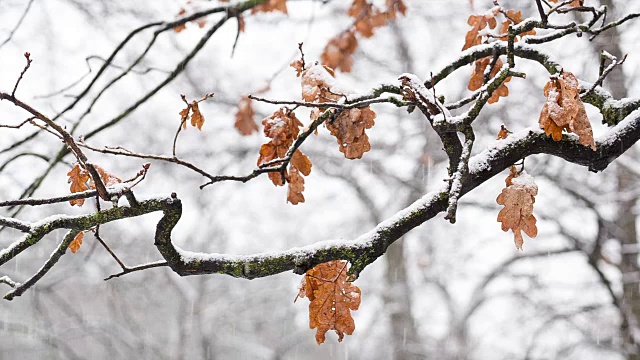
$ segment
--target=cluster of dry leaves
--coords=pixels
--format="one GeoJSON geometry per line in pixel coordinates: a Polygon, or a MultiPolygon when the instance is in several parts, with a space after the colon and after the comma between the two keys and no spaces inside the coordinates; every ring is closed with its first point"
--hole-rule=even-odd
{"type": "Polygon", "coordinates": [[[563,130],[574,133],[579,136],[579,142],[584,145],[591,147],[595,152],[596,148],[592,130],[584,105],[579,95],[578,79],[571,72],[564,72],[558,76],[552,76],[544,88],[544,93],[547,98],[540,115],[539,121],[540,127],[544,129],[546,134],[551,136],[556,141],[561,141],[563,130]]]}
{"type": "MultiPolygon", "coordinates": [[[[299,134],[300,129],[303,125],[297,118],[294,112],[286,108],[281,108],[269,117],[262,120],[264,127],[264,135],[271,139],[268,143],[262,145],[257,163],[258,166],[273,162],[275,160],[284,159],[287,152],[299,134]]],[[[310,173],[312,164],[309,158],[298,149],[293,154],[290,161],[288,171],[285,170],[283,174],[276,172],[271,172],[267,174],[275,186],[283,186],[285,180],[289,184],[288,189],[287,200],[295,205],[305,200],[302,193],[304,189],[304,179],[301,175],[308,176],[310,173]]]]}
{"type": "Polygon", "coordinates": [[[347,14],[355,20],[351,27],[332,38],[325,47],[321,57],[323,64],[337,70],[338,69],[344,72],[350,72],[353,64],[352,56],[356,49],[358,44],[356,34],[366,38],[372,37],[375,29],[386,25],[389,21],[394,19],[400,14],[405,15],[407,8],[402,0],[386,0],[386,8],[383,10],[375,6],[366,0],[353,0],[347,14]]]}
{"type": "MultiPolygon", "coordinates": [[[[89,172],[78,164],[75,164],[73,168],[67,173],[68,179],[68,183],[70,183],[70,189],[71,193],[82,192],[91,189],[95,189],[95,185],[93,181],[90,177],[89,172]]],[[[104,185],[109,186],[122,182],[122,180],[116,176],[109,173],[101,167],[97,165],[93,165],[97,171],[104,185]]],[[[69,201],[72,206],[76,205],[80,207],[85,203],[85,199],[77,199],[69,201]]]]}
{"type": "MultiPolygon", "coordinates": [[[[595,151],[596,147],[591,126],[586,114],[585,108],[580,98],[577,78],[571,72],[563,72],[561,75],[553,75],[543,90],[547,99],[540,114],[539,125],[555,141],[562,141],[562,130],[574,133],[578,136],[579,143],[590,148],[595,151]]],[[[515,166],[511,166],[509,175],[506,180],[506,186],[497,199],[497,203],[505,207],[498,213],[498,222],[502,222],[503,231],[513,230],[516,248],[521,249],[523,244],[522,230],[530,237],[535,237],[537,233],[536,220],[532,213],[535,200],[534,198],[538,191],[532,177],[524,172],[518,172],[515,166]]],[[[498,134],[498,139],[505,139],[508,135],[507,129],[503,127],[498,134]]]]}
{"type": "MultiPolygon", "coordinates": [[[[474,46],[488,42],[489,38],[495,38],[506,41],[508,37],[508,31],[510,26],[518,24],[524,20],[521,11],[516,11],[512,9],[505,11],[497,6],[480,15],[471,15],[468,19],[468,24],[473,28],[467,32],[465,39],[465,43],[462,49],[463,51],[474,46]],[[497,34],[489,34],[486,28],[493,29],[497,27],[498,22],[496,18],[499,15],[503,15],[505,19],[501,24],[497,34]]],[[[468,84],[468,89],[474,91],[479,89],[492,78],[494,78],[503,65],[501,58],[494,58],[490,56],[477,60],[471,77],[468,84]],[[490,70],[486,73],[490,65],[490,70]]],[[[488,101],[490,104],[498,101],[500,97],[507,97],[509,93],[506,83],[510,81],[512,77],[508,77],[493,93],[488,101]]],[[[535,29],[518,35],[513,40],[518,41],[520,37],[527,35],[535,35],[535,29]]]]}
{"type": "Polygon", "coordinates": [[[361,292],[359,288],[347,280],[347,261],[336,260],[318,265],[306,273],[302,281],[297,298],[307,297],[310,301],[309,308],[309,324],[311,329],[317,329],[315,338],[318,344],[324,343],[326,331],[333,330],[337,333],[339,342],[343,340],[344,334],[351,335],[355,329],[355,322],[351,315],[352,310],[357,310],[361,302],[361,292]]]}

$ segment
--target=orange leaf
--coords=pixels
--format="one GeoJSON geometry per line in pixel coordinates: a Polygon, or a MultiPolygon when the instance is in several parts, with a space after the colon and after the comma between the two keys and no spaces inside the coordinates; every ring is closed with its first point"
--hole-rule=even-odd
{"type": "Polygon", "coordinates": [[[181,122],[183,129],[186,129],[187,125],[187,121],[188,117],[191,107],[189,104],[187,107],[180,111],[179,115],[181,116],[181,122]]]}
{"type": "Polygon", "coordinates": [[[575,133],[578,137],[581,144],[591,147],[595,152],[596,148],[592,129],[583,104],[579,95],[578,80],[571,72],[564,72],[559,76],[553,76],[545,86],[544,92],[547,99],[544,105],[539,118],[539,123],[541,128],[556,141],[562,140],[562,130],[575,133]]]}
{"type": "Polygon", "coordinates": [[[76,253],[79,249],[81,245],[83,242],[84,232],[82,231],[77,234],[69,245],[69,249],[71,249],[72,253],[76,253]]]}
{"type": "Polygon", "coordinates": [[[191,125],[198,128],[200,131],[202,128],[202,126],[205,120],[199,109],[198,104],[198,102],[194,100],[191,104],[192,113],[191,118],[191,125]]]}
{"type": "Polygon", "coordinates": [[[254,111],[252,107],[252,100],[247,97],[243,97],[238,105],[238,110],[235,115],[236,120],[235,125],[236,129],[243,135],[246,136],[250,135],[254,132],[258,132],[259,129],[258,126],[254,120],[254,111]]]}
{"type": "Polygon", "coordinates": [[[300,78],[301,74],[304,70],[304,64],[302,60],[300,59],[294,61],[289,65],[296,70],[296,76],[300,78]]]}
{"type": "Polygon", "coordinates": [[[312,102],[317,102],[321,103],[326,102],[334,102],[340,99],[341,95],[331,90],[334,86],[334,71],[329,67],[321,65],[315,65],[303,71],[301,77],[302,93],[302,97],[305,101],[312,102]]]}
{"type": "Polygon", "coordinates": [[[496,202],[504,207],[498,214],[497,221],[502,223],[502,231],[512,230],[514,234],[514,240],[517,249],[522,249],[523,241],[522,231],[532,238],[537,236],[536,218],[532,213],[535,200],[538,190],[533,178],[523,171],[519,176],[512,165],[510,174],[507,180],[507,186],[502,190],[501,194],[497,197],[496,202]]]}
{"type": "MultiPolygon", "coordinates": [[[[492,61],[492,57],[485,57],[476,61],[474,70],[468,84],[468,89],[472,91],[480,89],[484,84],[484,76],[487,66],[489,66],[492,61]]],[[[497,102],[500,97],[505,97],[509,95],[509,90],[505,84],[511,80],[511,77],[507,77],[492,94],[488,101],[491,104],[497,102]]],[[[498,58],[488,77],[493,78],[503,66],[503,62],[498,58]]]]}
{"type": "MultiPolygon", "coordinates": [[[[111,174],[107,172],[101,167],[97,165],[94,165],[94,167],[98,173],[102,181],[105,186],[109,186],[117,184],[122,182],[122,180],[116,176],[111,174]]],[[[91,189],[95,189],[95,185],[92,178],[89,182],[89,186],[91,189]]]]}
{"type": "Polygon", "coordinates": [[[355,30],[363,36],[367,38],[373,36],[373,29],[386,25],[388,17],[387,13],[381,11],[365,0],[354,0],[348,12],[348,15],[356,19],[355,26],[355,30]]]}
{"type": "Polygon", "coordinates": [[[347,261],[336,260],[318,265],[307,272],[298,294],[299,297],[306,297],[310,300],[309,309],[309,323],[311,329],[317,329],[316,336],[316,341],[319,345],[325,341],[325,333],[333,329],[338,335],[338,341],[342,341],[345,334],[351,335],[355,329],[355,323],[351,313],[359,308],[361,301],[361,292],[359,288],[347,280],[347,261]]]}
{"type": "MultiPolygon", "coordinates": [[[[87,171],[82,168],[77,164],[66,174],[69,176],[68,183],[71,183],[70,188],[71,193],[83,192],[89,189],[86,183],[89,181],[89,175],[87,171]]],[[[83,206],[85,199],[77,199],[75,200],[70,200],[70,204],[72,205],[83,206]]]]}
{"type": "Polygon", "coordinates": [[[352,55],[355,51],[357,46],[357,40],[353,31],[348,30],[331,39],[325,48],[321,56],[323,64],[333,69],[340,69],[345,72],[350,72],[353,62],[352,55]]]}
{"type": "Polygon", "coordinates": [[[370,128],[375,124],[374,121],[376,114],[368,106],[363,108],[355,108],[342,111],[338,117],[332,122],[326,121],[325,125],[331,134],[335,136],[339,145],[339,150],[344,153],[345,157],[349,159],[358,159],[362,157],[364,153],[371,149],[368,137],[364,130],[370,128]]]}
{"type": "Polygon", "coordinates": [[[498,13],[500,9],[498,6],[492,9],[481,15],[471,15],[468,19],[467,23],[473,28],[467,32],[465,39],[465,43],[462,49],[463,51],[471,47],[483,43],[483,36],[479,32],[488,26],[490,29],[494,29],[498,25],[495,17],[498,13]]]}

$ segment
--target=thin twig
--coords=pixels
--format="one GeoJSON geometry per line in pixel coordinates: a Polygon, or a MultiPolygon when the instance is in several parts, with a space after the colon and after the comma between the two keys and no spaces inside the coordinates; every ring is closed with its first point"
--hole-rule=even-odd
{"type": "Polygon", "coordinates": [[[23,77],[29,68],[32,62],[32,60],[30,57],[30,53],[25,51],[24,56],[27,61],[27,63],[21,73],[14,86],[13,90],[11,94],[11,97],[15,99],[15,94],[19,85],[19,84],[23,78],[23,77]]]}
{"type": "Polygon", "coordinates": [[[133,272],[140,271],[152,268],[169,266],[168,262],[164,261],[156,261],[158,262],[149,263],[137,266],[131,267],[127,267],[123,268],[123,271],[109,276],[105,278],[104,277],[104,281],[107,281],[113,278],[119,277],[133,272]]]}

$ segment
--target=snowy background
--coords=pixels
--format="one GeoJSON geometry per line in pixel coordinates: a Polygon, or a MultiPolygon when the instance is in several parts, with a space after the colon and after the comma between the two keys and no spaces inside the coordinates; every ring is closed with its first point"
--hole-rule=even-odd
{"type": "MultiPolygon", "coordinates": [[[[307,299],[293,303],[301,277],[290,272],[252,282],[218,275],[182,278],[164,267],[104,281],[120,268],[89,234],[79,252],[65,256],[51,272],[22,297],[0,303],[0,359],[176,359],[189,358],[278,359],[557,359],[624,359],[619,313],[596,267],[622,300],[624,283],[638,289],[639,271],[621,270],[624,256],[636,256],[636,246],[622,246],[615,232],[620,202],[637,198],[638,192],[619,193],[620,167],[632,183],[637,179],[640,169],[630,152],[599,175],[547,155],[528,158],[525,166],[540,188],[533,213],[538,217],[539,237],[525,240],[524,251],[516,252],[511,233],[502,232],[496,218],[499,208],[495,201],[508,174],[498,176],[462,198],[455,226],[439,216],[411,232],[362,273],[356,283],[362,290],[362,307],[354,313],[357,331],[339,344],[331,332],[325,345],[315,345],[314,330],[308,329],[307,299]],[[611,227],[602,243],[603,256],[590,265],[588,254],[596,240],[600,217],[611,227]]],[[[193,251],[242,254],[285,249],[329,239],[354,239],[430,190],[439,188],[446,173],[445,157],[437,137],[424,118],[389,105],[375,105],[376,125],[368,132],[373,149],[358,161],[346,160],[324,127],[301,148],[313,160],[312,174],[306,178],[305,203],[294,206],[285,202],[287,188],[277,188],[264,176],[246,183],[221,183],[198,189],[207,180],[187,169],[154,161],[146,180],[135,189],[140,196],[176,192],[184,203],[184,214],[172,236],[178,246],[193,251]]],[[[263,98],[299,100],[300,81],[288,64],[298,57],[297,42],[303,42],[307,62],[318,60],[328,40],[351,25],[346,13],[350,1],[289,1],[289,16],[278,13],[245,16],[246,26],[232,55],[237,26],[233,19],[216,32],[181,75],[116,125],[86,141],[93,146],[120,146],[143,153],[170,154],[184,94],[191,100],[215,91],[215,97],[199,106],[206,119],[202,133],[190,128],[179,137],[178,154],[214,174],[247,174],[254,168],[260,145],[268,141],[261,132],[244,138],[232,126],[238,100],[271,84],[263,98]]],[[[10,92],[24,64],[23,52],[29,51],[34,61],[15,95],[46,114],[53,115],[64,109],[85,86],[111,51],[132,29],[153,21],[172,20],[184,3],[179,1],[0,0],[0,90],[10,92]],[[9,37],[28,5],[29,10],[17,30],[9,37]]],[[[467,16],[493,7],[490,1],[444,0],[431,1],[407,0],[408,13],[391,25],[377,30],[372,38],[359,40],[352,73],[337,73],[338,82],[356,92],[365,92],[380,83],[394,83],[400,74],[411,71],[424,80],[457,57],[464,42],[467,16]]],[[[77,135],[87,134],[122,113],[165,78],[221,15],[210,15],[204,29],[189,23],[185,31],[162,33],[144,61],[91,105],[98,90],[58,120],[77,135]]],[[[537,63],[519,60],[517,70],[527,72],[527,80],[514,79],[507,84],[511,95],[486,108],[474,125],[477,136],[474,155],[493,142],[502,123],[513,131],[536,126],[548,75],[537,63]]],[[[0,153],[0,178],[0,200],[14,199],[47,168],[47,162],[33,156],[12,157],[27,152],[52,157],[60,150],[59,140],[45,134],[23,146],[0,153]]],[[[100,234],[128,266],[160,259],[152,238],[160,213],[103,225],[100,234]]],[[[598,43],[571,36],[540,47],[582,80],[594,82],[598,74],[598,43]]],[[[621,38],[603,36],[605,43],[615,41],[629,57],[623,68],[629,97],[640,94],[638,75],[638,23],[632,21],[620,27],[621,38]]],[[[0,270],[19,282],[38,269],[64,234],[60,232],[49,236],[0,270]]],[[[146,161],[87,152],[94,162],[127,179],[146,161]]],[[[51,171],[33,196],[42,197],[66,194],[68,165],[60,164],[51,171]]],[[[23,209],[18,218],[33,221],[56,213],[85,214],[95,208],[91,200],[82,209],[63,204],[23,209]]],[[[463,97],[472,66],[457,71],[435,88],[451,101],[463,97]]],[[[124,67],[140,54],[152,35],[149,31],[129,43],[113,64],[124,67]]],[[[6,102],[0,104],[1,124],[22,122],[26,115],[6,102]]],[[[1,129],[0,150],[34,131],[26,126],[19,130],[1,129]]],[[[534,2],[503,1],[503,7],[521,9],[525,16],[537,16],[534,2]]],[[[606,131],[595,108],[586,107],[597,137],[606,131]]],[[[640,1],[616,1],[619,12],[639,11],[640,1]]],[[[257,121],[277,110],[275,105],[255,104],[257,121]]],[[[8,229],[0,231],[0,246],[4,248],[20,235],[8,229]]],[[[113,66],[97,90],[120,72],[113,66]]],[[[298,117],[307,124],[309,111],[297,110],[298,117]]],[[[215,1],[195,4],[204,9],[215,5],[215,1]]],[[[640,308],[640,298],[623,300],[640,308]]]]}

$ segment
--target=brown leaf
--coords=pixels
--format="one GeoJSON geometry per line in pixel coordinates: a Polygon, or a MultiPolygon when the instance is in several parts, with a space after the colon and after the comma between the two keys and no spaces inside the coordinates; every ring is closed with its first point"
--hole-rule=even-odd
{"type": "Polygon", "coordinates": [[[282,12],[286,14],[288,13],[286,4],[286,0],[268,0],[262,4],[255,6],[250,13],[254,14],[258,12],[269,12],[278,11],[282,12]]]}
{"type": "Polygon", "coordinates": [[[198,104],[198,102],[194,100],[191,104],[192,113],[191,118],[191,125],[198,128],[200,131],[202,128],[202,126],[205,120],[199,109],[198,104]]]}
{"type": "Polygon", "coordinates": [[[187,121],[189,113],[191,109],[191,107],[189,104],[188,106],[179,112],[179,114],[181,117],[181,122],[183,129],[186,129],[187,127],[187,121]]]}
{"type": "Polygon", "coordinates": [[[532,214],[534,201],[538,191],[537,185],[534,182],[533,177],[524,172],[518,175],[513,166],[511,172],[507,180],[508,184],[497,198],[496,202],[504,207],[498,214],[497,221],[502,223],[502,231],[512,230],[514,234],[514,240],[517,249],[522,249],[523,241],[522,231],[532,238],[537,236],[536,217],[532,214]]]}
{"type": "MultiPolygon", "coordinates": [[[[297,119],[294,112],[286,108],[281,108],[270,116],[262,120],[264,127],[264,135],[273,140],[266,144],[262,145],[257,163],[258,166],[280,158],[284,158],[289,148],[297,137],[299,133],[299,128],[304,125],[297,119]]],[[[284,185],[281,174],[272,171],[268,176],[276,186],[280,186],[284,185]]]]}
{"type": "Polygon", "coordinates": [[[288,186],[287,197],[287,201],[294,205],[296,205],[305,201],[303,194],[304,188],[304,179],[296,167],[291,166],[288,173],[287,178],[288,186]]]}
{"type": "Polygon", "coordinates": [[[314,65],[302,72],[301,80],[302,90],[302,97],[305,101],[322,103],[325,102],[334,102],[340,99],[341,95],[333,91],[334,77],[333,69],[322,65],[314,65]]]}
{"type": "Polygon", "coordinates": [[[388,17],[387,13],[381,11],[365,0],[354,0],[348,11],[348,15],[356,19],[354,26],[356,31],[366,38],[373,36],[373,29],[386,25],[388,17]]]}
{"type": "MultiPolygon", "coordinates": [[[[509,25],[516,25],[520,23],[524,20],[522,17],[522,11],[516,11],[511,9],[506,11],[506,21],[502,22],[499,30],[499,35],[504,35],[499,38],[502,40],[508,40],[508,33],[509,25]]],[[[532,30],[522,33],[518,35],[513,39],[516,43],[520,37],[521,38],[527,35],[535,35],[536,31],[532,29],[532,30]]]]}
{"type": "Polygon", "coordinates": [[[462,49],[463,51],[471,47],[483,43],[483,36],[479,32],[488,26],[490,29],[494,29],[498,25],[495,16],[498,14],[499,8],[495,7],[497,8],[492,9],[481,15],[471,15],[468,19],[467,23],[473,28],[467,32],[465,39],[465,43],[462,49]]]}
{"type": "MultiPolygon", "coordinates": [[[[105,186],[111,186],[122,182],[122,180],[118,177],[109,173],[99,166],[94,164],[94,167],[98,173],[102,181],[105,186]]],[[[95,189],[95,185],[92,178],[89,181],[89,186],[91,189],[95,189]]]]}
{"type": "Polygon", "coordinates": [[[300,77],[302,72],[305,70],[304,67],[304,62],[300,59],[296,60],[295,60],[289,65],[296,70],[296,76],[299,77],[300,77]]]}
{"type": "Polygon", "coordinates": [[[595,152],[596,148],[591,126],[586,114],[584,106],[579,94],[578,80],[571,72],[564,72],[559,76],[553,76],[545,86],[544,93],[547,98],[540,115],[539,122],[541,128],[556,141],[562,140],[562,130],[575,133],[579,138],[579,142],[584,145],[591,147],[595,152]]]}
{"type": "Polygon", "coordinates": [[[79,249],[81,245],[83,242],[84,232],[82,231],[77,234],[69,245],[69,249],[73,252],[71,253],[76,253],[79,249]]]}
{"type": "Polygon", "coordinates": [[[235,115],[236,120],[235,125],[236,129],[244,136],[247,136],[259,131],[259,128],[254,119],[255,114],[252,105],[252,100],[248,97],[243,97],[240,101],[238,105],[238,110],[235,115]]]}
{"type": "Polygon", "coordinates": [[[365,129],[371,128],[375,124],[374,120],[376,115],[368,106],[363,108],[355,108],[342,111],[338,117],[332,122],[326,121],[325,125],[334,137],[335,136],[339,145],[339,150],[344,153],[345,157],[349,159],[358,159],[362,157],[364,153],[370,150],[371,148],[365,129]]]}
{"type": "MultiPolygon", "coordinates": [[[[492,63],[492,56],[479,59],[475,62],[475,67],[468,84],[468,89],[472,91],[480,89],[484,84],[484,74],[487,67],[492,63]]],[[[508,76],[492,94],[488,101],[491,104],[497,102],[500,97],[505,97],[509,95],[509,91],[506,85],[512,78],[508,76]]],[[[490,79],[495,77],[503,65],[503,61],[498,58],[489,75],[490,79]]]]}
{"type": "Polygon", "coordinates": [[[350,72],[353,62],[352,55],[355,51],[357,47],[357,40],[353,31],[352,30],[348,30],[341,33],[329,41],[324,50],[321,56],[322,62],[325,65],[333,69],[339,69],[345,72],[350,72]]]}
{"type": "MultiPolygon", "coordinates": [[[[90,178],[89,173],[85,169],[81,168],[79,164],[77,164],[66,174],[69,176],[68,183],[71,183],[70,188],[71,193],[83,192],[90,189],[87,184],[90,178]]],[[[83,206],[85,199],[77,199],[75,200],[70,200],[70,204],[72,205],[83,206]]]]}
{"type": "Polygon", "coordinates": [[[338,260],[317,265],[317,266],[307,272],[298,294],[299,297],[306,297],[310,300],[309,309],[309,321],[311,329],[317,329],[316,340],[319,345],[325,341],[325,333],[333,329],[338,335],[338,341],[342,341],[345,334],[351,335],[355,329],[355,323],[350,312],[357,310],[361,302],[361,292],[359,288],[347,280],[347,262],[338,260]]]}

